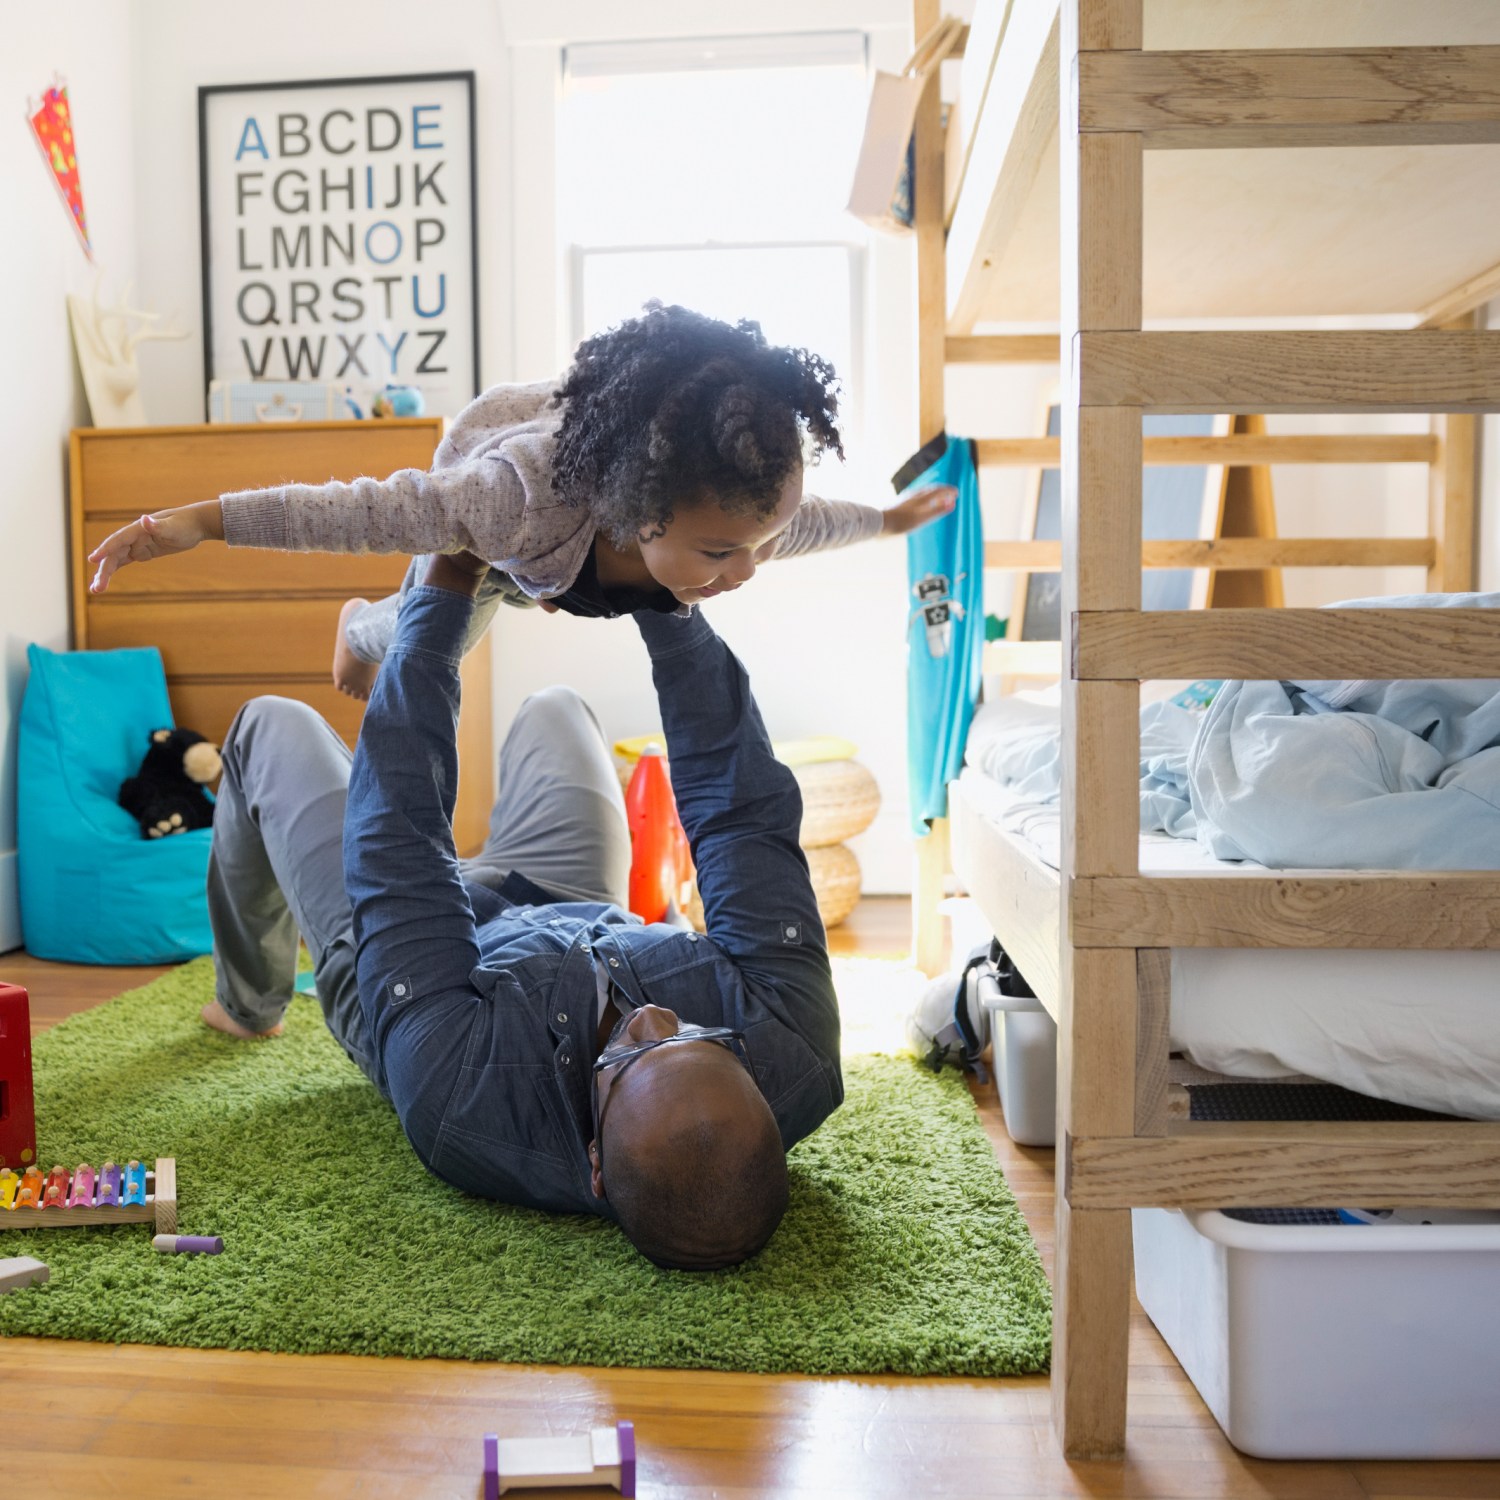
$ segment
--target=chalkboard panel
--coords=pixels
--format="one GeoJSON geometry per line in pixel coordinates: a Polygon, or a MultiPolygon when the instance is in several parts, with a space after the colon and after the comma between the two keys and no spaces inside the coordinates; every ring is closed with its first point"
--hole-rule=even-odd
{"type": "MultiPolygon", "coordinates": [[[[1200,539],[1213,537],[1222,500],[1223,465],[1151,465],[1143,468],[1143,539],[1200,539]]],[[[1014,638],[1028,640],[1061,640],[1061,574],[1034,572],[1024,577],[1017,602],[1021,625],[1014,638]]],[[[1142,574],[1142,607],[1149,609],[1182,609],[1203,606],[1206,602],[1208,571],[1204,569],[1150,569],[1142,574]]],[[[1146,415],[1142,419],[1144,436],[1206,436],[1227,433],[1229,418],[1218,415],[1146,415]]],[[[1060,470],[1052,468],[1042,470],[1032,537],[1038,540],[1058,540],[1061,536],[1060,470]]],[[[1048,408],[1047,434],[1061,435],[1061,408],[1054,404],[1048,408]]]]}

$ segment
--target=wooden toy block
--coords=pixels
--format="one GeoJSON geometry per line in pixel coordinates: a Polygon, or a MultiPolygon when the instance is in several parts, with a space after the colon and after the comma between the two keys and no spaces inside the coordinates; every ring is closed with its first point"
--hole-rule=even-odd
{"type": "Polygon", "coordinates": [[[50,1269],[45,1263],[30,1257],[0,1258],[0,1295],[31,1285],[44,1283],[50,1279],[50,1269]]]}
{"type": "Polygon", "coordinates": [[[598,1486],[611,1486],[625,1496],[635,1496],[636,1461],[633,1422],[620,1420],[614,1427],[598,1427],[583,1435],[556,1438],[500,1439],[494,1434],[484,1435],[484,1500],[494,1500],[511,1489],[598,1486]]]}
{"type": "Polygon", "coordinates": [[[484,1467],[483,1500],[499,1500],[499,1473],[498,1436],[492,1433],[484,1435],[484,1467]]]}
{"type": "Polygon", "coordinates": [[[157,1158],[153,1171],[140,1162],[131,1162],[123,1174],[115,1163],[104,1163],[96,1177],[91,1167],[82,1163],[70,1176],[65,1168],[56,1167],[45,1179],[39,1169],[31,1167],[15,1183],[0,1177],[0,1228],[52,1228],[85,1227],[124,1223],[152,1223],[157,1234],[176,1234],[177,1226],[175,1158],[157,1158]],[[45,1212],[28,1213],[24,1222],[9,1215],[45,1208],[45,1212]],[[6,1201],[9,1192],[15,1201],[6,1201]]]}
{"type": "Polygon", "coordinates": [[[20,1169],[35,1162],[36,1152],[33,1081],[30,1041],[28,991],[18,986],[0,983],[0,1168],[20,1169]]]}

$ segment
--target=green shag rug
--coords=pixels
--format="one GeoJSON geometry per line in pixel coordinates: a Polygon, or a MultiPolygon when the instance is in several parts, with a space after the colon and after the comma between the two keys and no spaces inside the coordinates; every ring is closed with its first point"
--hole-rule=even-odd
{"type": "Polygon", "coordinates": [[[0,1228],[0,1256],[33,1255],[51,1265],[50,1283],[0,1298],[0,1333],[168,1345],[770,1372],[1004,1375],[1044,1371],[1050,1352],[1050,1293],[1036,1249],[957,1074],[935,1076],[902,1057],[847,1058],[845,1106],[792,1153],[791,1208],[768,1249],[746,1266],[710,1275],[660,1271],[638,1256],[612,1224],[591,1218],[550,1216],[470,1198],[427,1175],[405,1141],[394,1114],[330,1039],[314,1001],[297,999],[278,1040],[238,1043],[205,1029],[196,1011],[211,994],[212,970],[205,958],[43,1033],[34,1044],[40,1165],[176,1156],[181,1233],[223,1235],[226,1251],[217,1257],[155,1254],[148,1225],[42,1231],[0,1228]]]}

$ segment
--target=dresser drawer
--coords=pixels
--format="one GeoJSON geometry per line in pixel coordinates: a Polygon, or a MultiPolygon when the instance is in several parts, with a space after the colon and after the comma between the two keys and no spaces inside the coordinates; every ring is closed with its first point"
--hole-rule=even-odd
{"type": "Polygon", "coordinates": [[[337,691],[328,677],[320,683],[263,676],[251,681],[168,676],[168,687],[175,723],[193,729],[221,746],[233,719],[245,702],[267,693],[306,703],[323,716],[351,749],[355,742],[366,705],[337,691]]]}
{"type": "Polygon", "coordinates": [[[161,652],[168,676],[240,677],[258,682],[280,677],[324,678],[330,670],[340,604],[338,599],[269,598],[261,600],[169,600],[148,596],[101,603],[89,611],[89,648],[106,650],[124,646],[155,645],[161,652]]]}
{"type": "Polygon", "coordinates": [[[291,483],[317,484],[366,476],[382,477],[404,468],[428,469],[443,429],[439,418],[386,422],[294,423],[80,431],[75,437],[74,463],[75,500],[85,517],[116,516],[128,521],[140,513],[212,498],[234,490],[274,487],[291,483]]]}

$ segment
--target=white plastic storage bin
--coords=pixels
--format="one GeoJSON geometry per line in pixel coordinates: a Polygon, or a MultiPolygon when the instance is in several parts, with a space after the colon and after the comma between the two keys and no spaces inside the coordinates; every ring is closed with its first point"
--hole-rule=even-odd
{"type": "Polygon", "coordinates": [[[976,971],[970,975],[970,983],[977,983],[979,999],[990,1020],[993,1071],[1008,1134],[1018,1145],[1053,1146],[1056,1138],[1056,1025],[1036,997],[1003,995],[991,975],[976,971]]]}
{"type": "Polygon", "coordinates": [[[1217,1211],[1133,1210],[1136,1286],[1138,1298],[1234,1446],[1257,1457],[1317,1459],[1500,1459],[1500,1214],[1483,1223],[1266,1224],[1241,1221],[1217,1211]]]}

